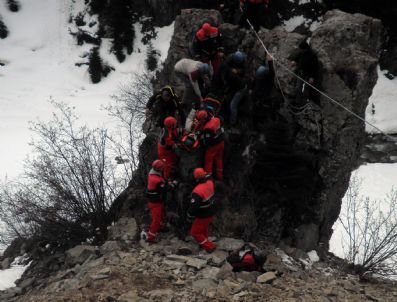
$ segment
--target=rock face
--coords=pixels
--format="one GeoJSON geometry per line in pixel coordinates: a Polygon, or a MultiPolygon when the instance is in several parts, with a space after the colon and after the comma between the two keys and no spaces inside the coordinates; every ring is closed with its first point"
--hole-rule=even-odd
{"type": "MultiPolygon", "coordinates": [[[[226,128],[225,137],[226,147],[224,161],[225,181],[216,185],[218,209],[214,230],[216,234],[254,240],[265,239],[275,241],[283,240],[306,251],[317,248],[320,242],[326,247],[332,232],[332,226],[338,216],[342,198],[348,185],[351,171],[357,164],[365,136],[363,122],[337,106],[324,96],[319,97],[320,106],[313,105],[307,110],[298,114],[291,113],[290,104],[295,96],[295,78],[278,63],[276,67],[277,78],[274,96],[282,105],[279,117],[266,125],[253,126],[250,110],[250,99],[246,97],[241,106],[238,125],[235,129],[226,128]]],[[[313,33],[310,43],[319,60],[319,87],[328,95],[359,116],[363,116],[373,87],[377,79],[376,67],[381,40],[382,25],[380,21],[360,14],[352,15],[335,10],[327,13],[321,26],[313,33]]],[[[248,54],[248,70],[253,73],[266,53],[253,35],[231,24],[223,23],[220,13],[213,10],[194,10],[188,9],[176,18],[174,34],[164,68],[157,78],[156,88],[168,84],[174,85],[180,96],[185,88],[173,72],[173,67],[180,58],[189,57],[187,42],[192,34],[192,29],[202,20],[210,20],[214,24],[219,25],[229,52],[241,49],[248,54]]],[[[140,164],[134,184],[128,190],[129,196],[126,208],[135,216],[140,216],[147,200],[136,192],[143,192],[150,163],[156,158],[155,146],[158,129],[147,127],[147,136],[140,149],[140,164]]],[[[169,205],[169,214],[173,217],[180,215],[192,189],[192,169],[202,165],[202,153],[191,154],[181,151],[178,168],[181,179],[181,185],[169,205]]],[[[296,33],[287,33],[281,27],[260,34],[265,44],[282,65],[294,69],[288,59],[306,37],[296,33]]]]}

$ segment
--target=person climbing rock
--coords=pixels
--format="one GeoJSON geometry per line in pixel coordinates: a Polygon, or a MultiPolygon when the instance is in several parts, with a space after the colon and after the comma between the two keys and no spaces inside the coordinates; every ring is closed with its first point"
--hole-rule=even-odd
{"type": "Polygon", "coordinates": [[[266,261],[266,257],[263,252],[256,247],[251,244],[245,244],[242,248],[231,253],[226,259],[232,266],[234,272],[246,271],[251,272],[253,271],[264,272],[263,265],[266,261]]]}
{"type": "MultiPolygon", "coordinates": [[[[293,61],[293,65],[296,65],[296,71],[299,76],[312,85],[315,86],[318,84],[318,75],[319,65],[317,56],[311,48],[309,44],[305,40],[300,43],[299,48],[288,58],[293,61]]],[[[300,106],[305,105],[308,101],[312,101],[319,105],[319,98],[316,92],[312,88],[302,81],[303,80],[298,79],[296,85],[296,94],[295,105],[300,106]]]]}
{"type": "Polygon", "coordinates": [[[224,132],[220,118],[216,117],[212,117],[204,110],[197,111],[196,118],[199,124],[195,127],[200,130],[200,137],[199,139],[201,147],[202,145],[205,149],[205,162],[204,167],[206,172],[211,176],[213,172],[213,168],[214,162],[216,167],[216,173],[215,173],[217,180],[222,181],[223,179],[223,163],[224,145],[224,141],[223,134],[224,132]]]}
{"type": "Polygon", "coordinates": [[[245,28],[250,29],[247,18],[254,28],[255,32],[260,30],[260,26],[263,22],[263,19],[266,14],[267,9],[270,1],[268,0],[240,0],[240,7],[242,14],[240,21],[240,26],[245,28]]]}
{"type": "MultiPolygon", "coordinates": [[[[238,113],[238,108],[241,101],[245,96],[247,91],[247,87],[245,77],[246,54],[240,51],[236,51],[228,56],[221,66],[221,71],[220,71],[222,82],[225,88],[225,100],[230,99],[229,107],[230,113],[230,124],[234,125],[237,121],[238,113]]],[[[226,106],[229,102],[225,102],[226,106]]]]}
{"type": "Polygon", "coordinates": [[[148,206],[151,212],[152,220],[149,229],[147,233],[147,242],[154,243],[158,232],[166,229],[166,226],[164,222],[164,203],[165,195],[168,190],[172,190],[175,184],[171,183],[167,184],[163,176],[164,162],[158,159],[153,161],[151,169],[148,176],[147,194],[148,202],[148,206]]]}
{"type": "Polygon", "coordinates": [[[201,168],[196,168],[193,173],[197,186],[192,190],[190,206],[188,210],[188,217],[193,221],[190,233],[193,238],[197,241],[200,246],[208,252],[212,252],[216,249],[216,245],[208,239],[208,230],[209,226],[213,221],[215,212],[214,187],[214,183],[209,175],[201,168]]]}
{"type": "Polygon", "coordinates": [[[258,128],[257,126],[263,123],[267,123],[271,120],[275,120],[276,114],[280,108],[280,104],[277,98],[273,95],[274,87],[274,81],[275,73],[272,56],[267,55],[266,59],[262,63],[257,69],[254,76],[249,92],[251,98],[251,102],[253,106],[252,113],[253,122],[255,127],[258,128]]]}
{"type": "Polygon", "coordinates": [[[173,169],[177,162],[177,155],[175,151],[178,147],[177,145],[180,141],[184,134],[184,129],[177,128],[177,120],[171,116],[164,119],[164,127],[162,128],[157,146],[158,154],[159,158],[164,161],[164,169],[163,173],[165,180],[168,180],[172,174],[173,169]]]}
{"type": "Polygon", "coordinates": [[[184,81],[185,87],[182,102],[186,113],[190,112],[192,107],[198,107],[200,102],[207,93],[209,91],[212,73],[208,64],[199,61],[195,61],[190,59],[182,59],[176,63],[174,68],[177,75],[180,75],[180,78],[184,81]]]}
{"type": "Polygon", "coordinates": [[[195,33],[194,38],[192,44],[192,50],[194,57],[201,61],[205,63],[211,64],[213,69],[214,75],[218,74],[222,59],[224,56],[224,49],[222,46],[222,40],[221,35],[218,28],[212,26],[208,23],[204,23],[200,29],[195,33]]]}
{"type": "Polygon", "coordinates": [[[181,102],[174,89],[172,86],[167,85],[163,87],[160,91],[156,92],[148,101],[146,105],[146,114],[153,113],[156,117],[156,126],[162,127],[164,119],[169,116],[177,117],[176,112],[182,125],[186,122],[185,121],[186,117],[182,109],[181,102]]]}

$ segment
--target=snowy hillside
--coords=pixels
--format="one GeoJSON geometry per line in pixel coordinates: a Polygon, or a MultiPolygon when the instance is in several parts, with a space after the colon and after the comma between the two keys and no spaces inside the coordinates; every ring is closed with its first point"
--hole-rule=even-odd
{"type": "MultiPolygon", "coordinates": [[[[0,100],[0,138],[2,147],[0,149],[0,177],[9,176],[16,176],[22,169],[22,161],[29,152],[30,133],[28,129],[28,122],[37,118],[45,119],[50,116],[52,109],[48,102],[51,98],[57,101],[66,102],[75,107],[82,120],[92,126],[111,122],[105,112],[101,111],[101,106],[110,102],[110,95],[116,91],[120,83],[126,83],[130,78],[132,72],[138,72],[144,69],[145,52],[146,46],[142,45],[139,24],[135,26],[137,36],[135,40],[134,51],[121,65],[109,51],[110,42],[102,38],[101,55],[104,60],[114,67],[115,71],[111,73],[98,84],[94,85],[90,81],[86,64],[79,68],[74,64],[83,61],[92,45],[77,46],[75,40],[69,33],[73,25],[68,22],[71,14],[75,14],[84,7],[84,0],[71,1],[63,0],[56,1],[50,0],[20,0],[21,8],[17,13],[10,12],[6,7],[5,1],[0,2],[0,11],[4,21],[10,32],[8,38],[0,40],[0,61],[6,64],[0,67],[0,85],[1,89],[0,100]]],[[[158,34],[157,39],[153,43],[154,48],[160,50],[162,60],[166,57],[170,39],[173,31],[173,25],[157,30],[158,34]]]]}

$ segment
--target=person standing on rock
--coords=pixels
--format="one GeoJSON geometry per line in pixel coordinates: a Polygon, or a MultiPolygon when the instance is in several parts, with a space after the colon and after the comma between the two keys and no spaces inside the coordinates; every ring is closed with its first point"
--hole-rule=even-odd
{"type": "Polygon", "coordinates": [[[164,119],[164,127],[162,128],[157,146],[158,154],[159,158],[164,161],[164,169],[163,173],[165,180],[168,180],[172,174],[173,169],[176,165],[177,161],[177,155],[175,151],[178,147],[177,145],[180,141],[184,134],[184,129],[176,128],[177,124],[177,121],[174,117],[170,116],[164,119]]]}
{"type": "Polygon", "coordinates": [[[156,126],[162,127],[165,118],[169,116],[176,117],[176,112],[182,125],[185,123],[185,115],[182,109],[181,102],[179,98],[176,94],[174,88],[168,85],[162,88],[151,97],[150,98],[146,105],[146,113],[154,113],[156,116],[156,126]]]}
{"type": "Polygon", "coordinates": [[[194,38],[192,44],[192,50],[194,57],[205,63],[210,63],[213,69],[214,75],[218,74],[222,59],[224,56],[224,50],[222,46],[222,40],[221,35],[218,28],[212,26],[208,23],[204,23],[200,29],[195,33],[194,38]]]}
{"type": "Polygon", "coordinates": [[[217,180],[222,181],[223,179],[223,165],[224,143],[224,130],[220,118],[216,117],[211,117],[205,110],[201,110],[196,113],[196,118],[200,126],[198,128],[200,132],[200,145],[204,147],[206,151],[205,152],[204,167],[206,172],[210,175],[212,175],[214,162],[216,167],[216,176],[217,180]]]}
{"type": "MultiPolygon", "coordinates": [[[[225,88],[224,94],[231,97],[226,97],[226,99],[230,99],[229,107],[230,113],[230,124],[232,125],[236,124],[238,115],[238,108],[241,101],[245,96],[247,91],[247,87],[245,77],[246,54],[237,50],[236,52],[228,56],[226,60],[222,64],[220,73],[222,84],[225,88]]],[[[224,103],[228,105],[228,102],[224,103]]]]}
{"type": "Polygon", "coordinates": [[[152,220],[149,229],[147,233],[147,237],[146,241],[150,243],[155,243],[157,232],[166,230],[166,226],[164,222],[164,201],[166,192],[173,189],[173,184],[167,184],[163,176],[164,166],[164,162],[160,159],[153,161],[151,169],[148,176],[147,194],[148,202],[148,206],[151,212],[152,220]]]}
{"type": "Polygon", "coordinates": [[[212,252],[216,249],[216,245],[208,239],[208,231],[209,225],[213,222],[215,213],[214,188],[214,183],[209,175],[201,168],[196,168],[194,171],[194,178],[197,183],[196,187],[192,190],[190,205],[188,211],[188,217],[193,220],[193,221],[190,233],[193,238],[197,241],[200,246],[208,252],[212,252]]]}
{"type": "Polygon", "coordinates": [[[212,75],[212,71],[210,70],[210,66],[206,63],[184,58],[186,59],[182,59],[176,63],[174,68],[177,75],[180,75],[180,78],[185,82],[185,87],[183,96],[182,101],[186,113],[190,112],[191,108],[198,108],[199,105],[204,96],[208,93],[210,86],[210,79],[212,75]]]}
{"type": "Polygon", "coordinates": [[[240,0],[240,7],[242,14],[240,21],[240,27],[244,27],[250,29],[247,19],[253,26],[255,31],[259,31],[260,26],[263,22],[263,18],[266,14],[267,7],[270,1],[268,0],[240,0]]]}

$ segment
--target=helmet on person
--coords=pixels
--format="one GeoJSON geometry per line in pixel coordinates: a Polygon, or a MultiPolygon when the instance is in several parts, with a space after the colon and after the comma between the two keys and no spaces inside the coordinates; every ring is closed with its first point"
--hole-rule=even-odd
{"type": "Polygon", "coordinates": [[[201,110],[197,112],[196,115],[196,119],[200,121],[204,120],[208,118],[208,114],[207,111],[203,110],[201,110]]]}
{"type": "Polygon", "coordinates": [[[233,53],[232,57],[233,61],[237,63],[237,64],[241,64],[245,62],[246,56],[243,52],[239,51],[235,51],[237,52],[233,53]]]}
{"type": "Polygon", "coordinates": [[[166,118],[165,118],[164,122],[164,126],[168,128],[174,128],[176,126],[177,122],[177,121],[174,117],[170,116],[166,118]]]}
{"type": "Polygon", "coordinates": [[[269,73],[269,67],[267,66],[261,65],[261,67],[260,65],[256,71],[255,76],[257,78],[262,78],[268,75],[269,73]]]}
{"type": "Polygon", "coordinates": [[[206,63],[201,63],[199,67],[198,66],[198,70],[199,70],[201,74],[208,74],[209,72],[209,65],[206,63]]]}
{"type": "Polygon", "coordinates": [[[205,23],[202,25],[202,29],[204,32],[206,36],[207,34],[207,36],[211,34],[211,28],[212,28],[210,24],[209,23],[205,23]]]}
{"type": "Polygon", "coordinates": [[[158,160],[153,161],[152,166],[152,168],[156,171],[163,171],[164,167],[164,162],[162,160],[156,159],[158,160]]]}
{"type": "Polygon", "coordinates": [[[206,173],[204,169],[202,168],[197,168],[195,169],[193,174],[195,179],[197,180],[205,178],[207,174],[206,173]]]}

